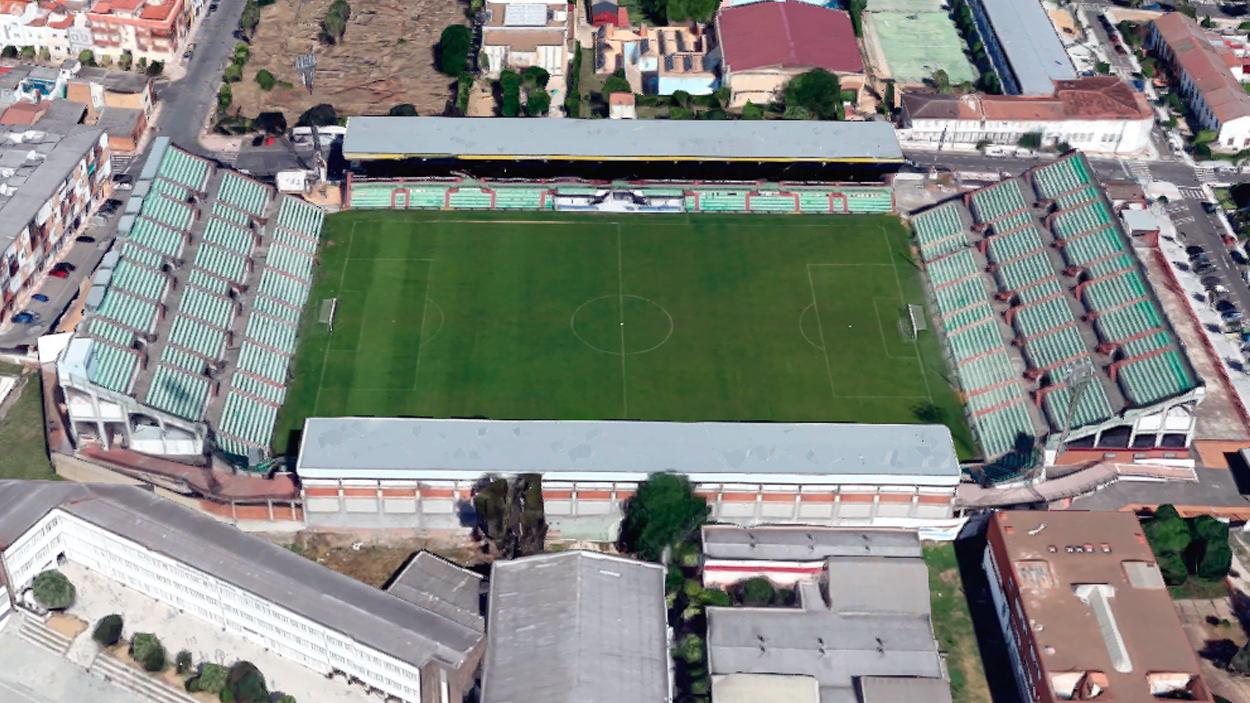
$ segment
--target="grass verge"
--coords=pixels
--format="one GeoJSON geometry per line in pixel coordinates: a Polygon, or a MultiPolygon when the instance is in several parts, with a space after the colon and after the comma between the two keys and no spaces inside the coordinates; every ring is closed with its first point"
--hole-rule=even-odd
{"type": "Polygon", "coordinates": [[[36,374],[25,376],[23,383],[14,393],[20,394],[0,421],[0,478],[10,479],[57,480],[49,460],[46,439],[44,433],[45,421],[43,411],[40,377],[36,374]]]}
{"type": "Polygon", "coordinates": [[[941,651],[945,655],[951,681],[951,692],[954,703],[992,703],[978,642],[964,592],[954,543],[934,543],[923,546],[924,558],[929,570],[930,597],[933,628],[941,651]]]}

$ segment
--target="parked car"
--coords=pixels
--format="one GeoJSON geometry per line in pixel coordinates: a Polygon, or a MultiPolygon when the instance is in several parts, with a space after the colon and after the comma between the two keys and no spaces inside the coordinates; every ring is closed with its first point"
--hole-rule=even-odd
{"type": "Polygon", "coordinates": [[[13,316],[12,321],[19,324],[34,324],[37,320],[37,316],[28,311],[24,311],[13,316]]]}
{"type": "Polygon", "coordinates": [[[133,178],[128,174],[123,173],[113,174],[112,179],[115,189],[120,190],[129,190],[133,189],[133,178]]]}
{"type": "Polygon", "coordinates": [[[1232,310],[1237,310],[1236,306],[1231,302],[1227,300],[1221,300],[1215,304],[1215,309],[1221,312],[1226,312],[1232,310]]]}
{"type": "Polygon", "coordinates": [[[67,272],[72,272],[76,270],[76,266],[67,262],[60,262],[53,267],[53,270],[63,270],[67,272]]]}
{"type": "Polygon", "coordinates": [[[1230,250],[1230,255],[1232,259],[1236,264],[1244,266],[1246,265],[1250,265],[1250,259],[1248,259],[1244,253],[1236,249],[1230,250]]]}
{"type": "Polygon", "coordinates": [[[69,275],[68,271],[61,269],[53,269],[48,275],[56,278],[67,279],[69,275]]]}
{"type": "Polygon", "coordinates": [[[1186,248],[1186,252],[1190,257],[1205,253],[1205,249],[1201,246],[1197,245],[1191,245],[1186,248]]]}
{"type": "Polygon", "coordinates": [[[1243,313],[1238,310],[1231,310],[1221,314],[1221,319],[1225,322],[1233,322],[1241,320],[1243,317],[1243,313]]]}
{"type": "Polygon", "coordinates": [[[1222,279],[1217,276],[1212,275],[1210,276],[1206,276],[1201,279],[1201,284],[1207,288],[1211,288],[1217,285],[1222,284],[1222,279]]]}
{"type": "Polygon", "coordinates": [[[1128,52],[1123,45],[1117,43],[1114,45],[1114,49],[1117,54],[1121,56],[1126,56],[1128,52]]]}
{"type": "Polygon", "coordinates": [[[1219,208],[1217,204],[1203,201],[1202,206],[1204,211],[1210,214],[1216,213],[1219,208]]]}
{"type": "Polygon", "coordinates": [[[1190,257],[1190,262],[1196,266],[1203,264],[1210,263],[1210,259],[1204,254],[1198,254],[1190,257]]]}
{"type": "Polygon", "coordinates": [[[31,296],[33,300],[40,302],[48,302],[49,298],[45,295],[41,294],[35,294],[31,296]]]}
{"type": "Polygon", "coordinates": [[[75,241],[79,243],[95,243],[96,239],[93,237],[85,235],[75,237],[75,241]]]}
{"type": "Polygon", "coordinates": [[[1210,263],[1202,263],[1193,269],[1194,273],[1200,275],[1204,275],[1215,271],[1216,267],[1210,263]]]}

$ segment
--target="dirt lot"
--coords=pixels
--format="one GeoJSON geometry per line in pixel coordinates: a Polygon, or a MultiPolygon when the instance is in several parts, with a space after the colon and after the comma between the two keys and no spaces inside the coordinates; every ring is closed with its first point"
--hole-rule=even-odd
{"type": "Polygon", "coordinates": [[[1198,655],[1200,668],[1212,692],[1231,701],[1250,701],[1250,679],[1229,673],[1224,667],[1232,656],[1247,640],[1239,614],[1244,612],[1244,605],[1240,610],[1228,598],[1211,600],[1175,600],[1174,605],[1187,636],[1198,655]]]}
{"type": "Polygon", "coordinates": [[[463,3],[445,0],[350,0],[352,12],[341,44],[327,45],[318,41],[322,22],[332,0],[279,0],[261,10],[261,19],[251,43],[251,58],[244,68],[242,81],[233,85],[233,101],[245,115],[253,117],[261,111],[283,111],[291,125],[303,111],[319,103],[332,103],[340,116],[383,114],[397,104],[412,103],[421,115],[442,114],[453,95],[453,80],[439,73],[434,66],[434,49],[444,28],[455,23],[468,24],[463,3]],[[317,65],[312,96],[303,87],[294,69],[295,57],[308,53],[317,54],[317,65]],[[278,81],[293,84],[295,88],[276,87],[266,94],[254,81],[256,73],[262,69],[270,71],[278,81]]]}
{"type": "Polygon", "coordinates": [[[488,565],[490,560],[478,544],[466,537],[449,536],[431,537],[411,537],[396,533],[364,533],[303,531],[294,535],[266,535],[270,540],[282,545],[294,552],[338,572],[379,588],[383,587],[413,553],[423,549],[465,566],[488,565]]]}

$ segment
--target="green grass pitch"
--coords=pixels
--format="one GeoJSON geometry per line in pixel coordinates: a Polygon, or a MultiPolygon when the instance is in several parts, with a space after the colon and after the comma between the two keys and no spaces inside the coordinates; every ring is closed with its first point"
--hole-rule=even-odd
{"type": "Polygon", "coordinates": [[[931,403],[943,409],[963,457],[975,452],[933,332],[921,332],[916,344],[899,332],[905,303],[922,304],[924,297],[904,226],[892,216],[645,215],[356,211],[329,217],[323,237],[318,271],[302,327],[292,383],[276,430],[275,451],[285,452],[290,435],[309,416],[485,417],[495,419],[634,419],[660,421],[916,422],[916,407],[931,403]],[[317,319],[323,299],[339,298],[332,331],[317,319]]]}

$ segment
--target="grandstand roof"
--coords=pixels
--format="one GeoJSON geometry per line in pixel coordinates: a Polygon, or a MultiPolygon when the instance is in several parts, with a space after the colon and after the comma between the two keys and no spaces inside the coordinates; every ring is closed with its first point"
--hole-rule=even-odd
{"type": "Polygon", "coordinates": [[[501,471],[601,477],[608,473],[642,477],[657,471],[675,470],[716,481],[715,476],[767,475],[775,482],[789,482],[789,477],[802,476],[804,482],[821,481],[838,482],[850,476],[928,477],[941,484],[958,480],[960,471],[949,430],[943,425],[871,425],[865,424],[588,421],[513,421],[446,419],[345,417],[308,419],[305,424],[296,471],[304,478],[380,477],[417,478],[463,473],[474,476],[501,471]]]}
{"type": "Polygon", "coordinates": [[[186,423],[206,423],[213,428],[218,449],[244,457],[254,448],[267,455],[277,414],[285,395],[287,369],[294,351],[298,322],[311,285],[313,259],[325,214],[296,197],[276,196],[269,187],[180,150],[157,139],[131,199],[138,216],[119,233],[114,256],[103,262],[93,281],[86,323],[80,326],[61,363],[63,382],[92,384],[130,397],[137,403],[186,423]]]}
{"type": "Polygon", "coordinates": [[[758,121],[678,121],[540,120],[518,118],[352,117],[348,123],[343,149],[345,158],[356,161],[411,158],[505,159],[557,159],[603,161],[731,161],[858,162],[902,161],[903,155],[892,125],[882,122],[758,121]]]}
{"type": "Polygon", "coordinates": [[[1021,433],[1031,438],[1064,429],[1071,392],[1063,383],[1068,369],[1080,358],[1089,358],[1100,371],[1079,398],[1072,421],[1072,439],[1087,434],[1131,408],[1148,408],[1169,402],[1198,388],[1201,383],[1168,323],[1138,261],[1085,157],[1075,154],[1029,171],[1026,180],[1012,178],[968,194],[964,203],[954,200],[914,216],[913,222],[945,335],[976,433],[989,458],[1012,452],[1021,433]]]}

